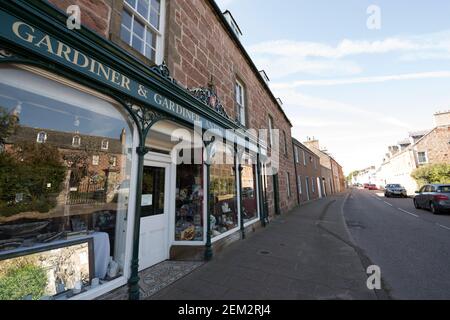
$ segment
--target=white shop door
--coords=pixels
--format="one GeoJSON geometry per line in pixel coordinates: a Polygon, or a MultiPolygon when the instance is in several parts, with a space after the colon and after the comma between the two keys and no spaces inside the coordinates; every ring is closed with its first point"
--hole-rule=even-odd
{"type": "Polygon", "coordinates": [[[140,242],[139,249],[139,271],[143,270],[168,259],[169,259],[169,238],[168,234],[169,226],[168,226],[170,190],[169,191],[170,181],[170,165],[148,161],[145,161],[144,170],[141,215],[140,242]]]}

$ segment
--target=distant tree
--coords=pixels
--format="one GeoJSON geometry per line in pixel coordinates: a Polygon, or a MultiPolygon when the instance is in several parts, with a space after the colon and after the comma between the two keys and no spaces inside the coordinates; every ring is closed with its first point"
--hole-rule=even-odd
{"type": "Polygon", "coordinates": [[[19,124],[19,118],[15,115],[14,114],[10,114],[5,108],[0,106],[0,146],[3,146],[5,144],[6,140],[10,135],[14,133],[17,128],[19,124]]]}
{"type": "Polygon", "coordinates": [[[347,182],[350,183],[352,182],[353,177],[358,175],[361,172],[357,170],[356,170],[352,172],[346,177],[347,182]]]}
{"type": "Polygon", "coordinates": [[[441,163],[443,164],[435,164],[431,165],[423,166],[415,170],[411,175],[417,182],[420,185],[436,183],[450,183],[450,164],[441,163]]]}

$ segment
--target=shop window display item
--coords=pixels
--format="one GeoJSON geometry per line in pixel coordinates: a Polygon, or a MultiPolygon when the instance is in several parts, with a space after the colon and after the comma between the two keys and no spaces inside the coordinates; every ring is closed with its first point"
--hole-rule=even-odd
{"type": "Polygon", "coordinates": [[[203,166],[194,164],[182,164],[177,167],[176,203],[175,232],[175,241],[203,241],[204,234],[203,229],[203,166]]]}

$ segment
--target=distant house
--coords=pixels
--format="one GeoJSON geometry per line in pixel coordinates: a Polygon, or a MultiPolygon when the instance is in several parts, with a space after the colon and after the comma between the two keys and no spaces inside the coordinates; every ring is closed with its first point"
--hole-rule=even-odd
{"type": "Polygon", "coordinates": [[[389,151],[385,156],[381,165],[376,174],[379,184],[384,185],[391,183],[398,183],[403,185],[407,190],[409,194],[413,194],[418,187],[416,182],[411,176],[412,172],[421,166],[431,164],[446,163],[450,163],[450,111],[436,113],[434,116],[435,120],[435,127],[429,130],[413,132],[409,133],[409,137],[398,142],[397,145],[389,147],[389,151]]]}

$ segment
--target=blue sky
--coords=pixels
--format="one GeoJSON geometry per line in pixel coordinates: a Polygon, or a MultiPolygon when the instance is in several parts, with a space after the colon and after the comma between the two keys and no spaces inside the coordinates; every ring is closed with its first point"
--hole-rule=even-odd
{"type": "Polygon", "coordinates": [[[237,21],[243,33],[242,42],[258,67],[266,71],[271,81],[270,86],[275,95],[283,100],[284,108],[294,125],[293,135],[301,141],[313,136],[319,139],[322,147],[327,149],[344,167],[345,173],[380,163],[389,146],[406,137],[409,131],[433,128],[433,113],[450,109],[450,1],[436,0],[423,1],[413,0],[381,0],[377,1],[355,0],[280,0],[275,2],[266,0],[217,0],[222,10],[229,9],[237,21]],[[366,24],[371,15],[366,12],[370,5],[376,5],[380,10],[380,29],[369,29],[366,24]]]}

